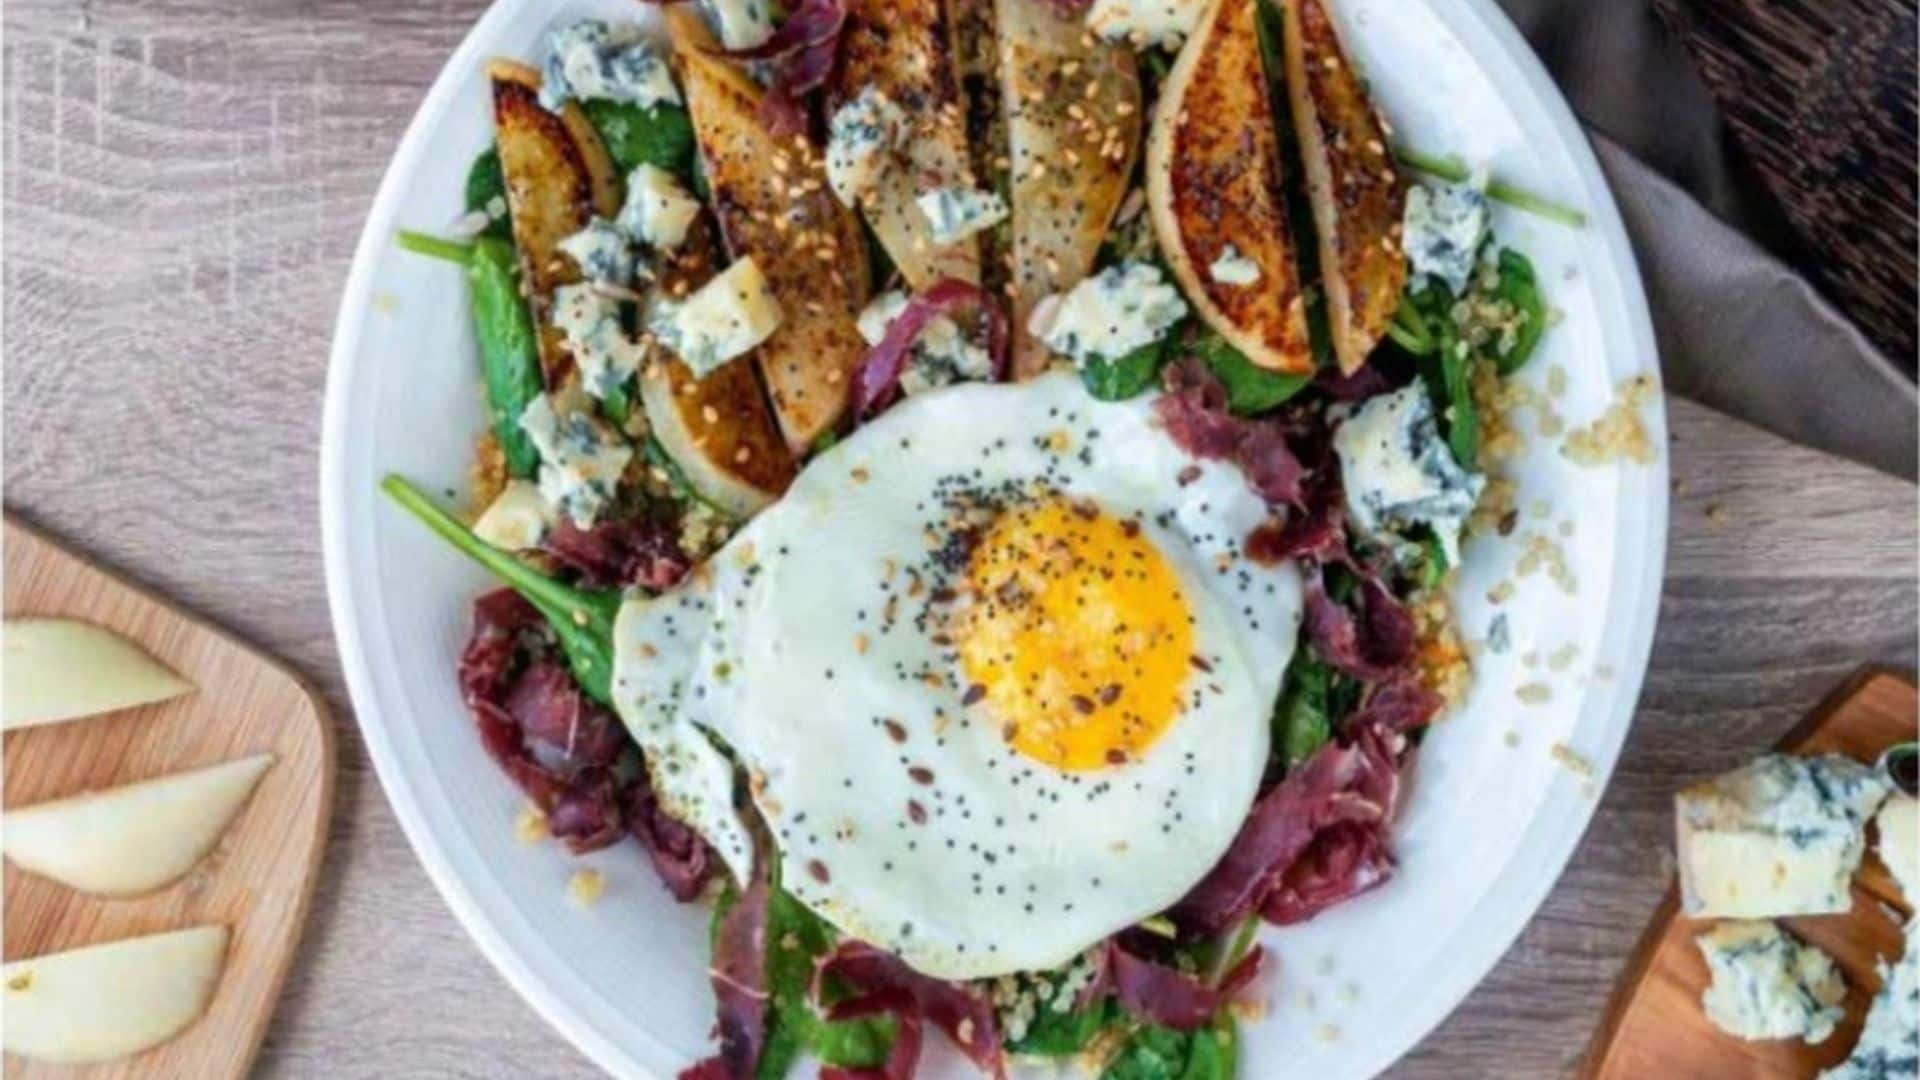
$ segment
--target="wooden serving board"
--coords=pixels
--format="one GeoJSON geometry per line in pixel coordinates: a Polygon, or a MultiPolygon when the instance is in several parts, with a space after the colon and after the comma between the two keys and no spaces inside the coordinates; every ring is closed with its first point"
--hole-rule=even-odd
{"type": "Polygon", "coordinates": [[[333,789],[334,755],[330,720],[322,703],[298,677],[228,636],[95,568],[9,516],[4,531],[5,616],[64,616],[98,624],[136,643],[199,687],[195,692],[168,702],[96,717],[8,732],[4,740],[4,804],[13,807],[269,751],[278,757],[216,848],[182,880],[146,896],[116,900],[90,897],[4,864],[4,955],[8,961],[129,937],[211,923],[226,924],[231,936],[222,975],[205,1015],[175,1038],[136,1057],[92,1067],[47,1066],[5,1056],[6,1077],[222,1079],[245,1076],[261,1042],[302,927],[325,842],[333,789]]]}
{"type": "MultiPolygon", "coordinates": [[[[1778,919],[1792,934],[1832,955],[1848,985],[1845,1019],[1828,1039],[1813,1047],[1797,1040],[1746,1041],[1720,1031],[1706,1018],[1699,999],[1710,982],[1710,973],[1693,937],[1717,920],[1694,920],[1681,915],[1678,885],[1670,889],[1631,958],[1579,1074],[1588,1080],[1807,1080],[1848,1057],[1880,980],[1875,966],[1881,958],[1898,958],[1904,944],[1900,925],[1886,910],[1893,907],[1905,918],[1912,914],[1892,877],[1871,849],[1854,881],[1852,911],[1846,914],[1778,919]]],[[[1870,670],[1850,680],[1780,742],[1780,751],[1801,754],[1839,753],[1871,763],[1890,745],[1915,738],[1920,699],[1911,680],[1883,671],[1870,670]]]]}

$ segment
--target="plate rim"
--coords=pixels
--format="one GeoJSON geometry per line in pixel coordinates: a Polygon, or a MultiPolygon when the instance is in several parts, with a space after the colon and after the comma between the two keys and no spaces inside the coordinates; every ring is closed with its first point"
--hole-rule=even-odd
{"type": "MultiPolygon", "coordinates": [[[[398,141],[356,242],[329,351],[318,484],[329,615],[354,715],[384,793],[416,857],[460,924],[507,983],[562,1037],[610,1075],[657,1077],[651,1067],[597,1028],[532,967],[484,910],[470,883],[456,871],[399,759],[377,706],[359,622],[364,613],[352,593],[347,540],[348,390],[372,300],[373,275],[395,219],[404,179],[415,173],[431,130],[441,122],[466,73],[520,5],[513,0],[493,0],[442,66],[398,141]]],[[[1667,552],[1669,449],[1662,384],[1643,416],[1658,451],[1656,462],[1644,467],[1638,535],[1621,534],[1621,544],[1638,543],[1639,580],[1618,579],[1609,602],[1631,602],[1634,617],[1622,653],[1605,741],[1594,763],[1594,795],[1560,818],[1553,857],[1537,860],[1516,889],[1501,899],[1498,925],[1484,926],[1467,949],[1472,961],[1455,966],[1452,979],[1430,988],[1398,1038],[1374,1040],[1357,1058],[1363,1076],[1375,1075],[1428,1037],[1489,974],[1537,914],[1589,829],[1637,710],[1658,618],[1667,552]]],[[[1590,227],[1602,241],[1625,318],[1624,335],[1657,379],[1661,371],[1645,285],[1618,208],[1587,133],[1519,30],[1493,0],[1420,0],[1468,37],[1469,30],[1494,49],[1474,58],[1483,71],[1497,58],[1509,68],[1494,80],[1504,86],[1520,85],[1542,109],[1580,181],[1590,227]]],[[[1530,842],[1523,833],[1515,854],[1530,842]]],[[[659,1061],[668,1058],[656,1041],[659,1061]]]]}

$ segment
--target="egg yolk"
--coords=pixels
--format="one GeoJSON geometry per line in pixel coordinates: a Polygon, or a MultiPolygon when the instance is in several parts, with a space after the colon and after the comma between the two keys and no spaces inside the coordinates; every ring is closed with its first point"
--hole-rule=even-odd
{"type": "Polygon", "coordinates": [[[1023,755],[1062,770],[1087,770],[1121,764],[1145,751],[1181,712],[1184,685],[1192,670],[1192,622],[1179,579],[1136,521],[1115,518],[1091,504],[1050,498],[1002,511],[983,532],[968,558],[965,604],[958,617],[956,644],[970,702],[986,708],[999,723],[1001,736],[1023,755]]]}

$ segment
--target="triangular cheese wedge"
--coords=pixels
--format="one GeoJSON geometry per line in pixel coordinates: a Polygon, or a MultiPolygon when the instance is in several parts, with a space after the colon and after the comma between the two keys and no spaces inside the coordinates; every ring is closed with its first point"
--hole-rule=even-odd
{"type": "Polygon", "coordinates": [[[1406,187],[1393,161],[1386,132],[1321,0],[1289,0],[1284,5],[1283,51],[1292,112],[1319,242],[1319,258],[1333,346],[1342,371],[1350,373],[1363,365],[1397,311],[1408,274],[1401,242],[1406,187]]]}
{"type": "Polygon", "coordinates": [[[97,1063],[126,1057],[165,1042],[188,1027],[204,1011],[218,980],[229,936],[225,926],[205,926],[119,941],[8,963],[0,971],[0,983],[4,983],[4,1030],[0,1043],[8,1053],[39,1061],[63,1064],[97,1063]]]}
{"type": "Polygon", "coordinates": [[[1174,275],[1204,321],[1257,366],[1281,372],[1308,373],[1314,368],[1301,280],[1284,204],[1282,162],[1257,28],[1255,0],[1218,0],[1210,5],[1173,66],[1156,105],[1147,153],[1147,191],[1156,236],[1174,275]]]}
{"type": "Polygon", "coordinates": [[[265,754],[30,806],[8,809],[0,825],[0,848],[17,866],[80,891],[105,896],[130,896],[158,889],[180,878],[215,846],[275,758],[265,754]]]}
{"type": "Polygon", "coordinates": [[[4,687],[0,709],[0,729],[7,730],[74,719],[166,700],[194,689],[188,682],[118,635],[95,625],[59,618],[23,618],[4,621],[4,687]]]}

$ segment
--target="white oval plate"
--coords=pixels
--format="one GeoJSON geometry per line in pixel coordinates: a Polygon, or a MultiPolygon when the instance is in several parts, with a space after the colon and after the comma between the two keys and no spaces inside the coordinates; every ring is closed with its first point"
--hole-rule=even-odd
{"type": "MultiPolygon", "coordinates": [[[[568,905],[563,882],[580,863],[552,844],[521,847],[512,828],[522,800],[484,753],[456,692],[454,673],[472,598],[488,584],[480,573],[376,494],[379,477],[394,470],[451,499],[464,489],[470,446],[485,421],[461,274],[393,247],[395,228],[441,229],[457,215],[466,165],[491,136],[482,61],[497,54],[532,59],[547,28],[591,13],[625,20],[650,14],[627,0],[499,1],[479,21],[430,90],[386,175],[355,255],[334,340],[322,448],[323,525],[332,618],[355,709],[377,771],[405,831],[444,898],[490,959],[549,1022],[611,1073],[666,1078],[710,1050],[705,908],[673,904],[634,845],[623,844],[586,860],[607,875],[606,899],[585,912],[568,905]]],[[[1273,1008],[1245,1028],[1246,1076],[1366,1077],[1386,1067],[1440,1021],[1489,970],[1543,900],[1589,821],[1634,712],[1657,612],[1667,518],[1664,416],[1657,401],[1643,411],[1662,458],[1656,465],[1582,468],[1565,461],[1530,409],[1520,423],[1531,438],[1516,468],[1521,522],[1512,539],[1469,543],[1457,604],[1465,638],[1481,641],[1496,610],[1486,594],[1514,572],[1525,536],[1542,533],[1563,547],[1576,589],[1569,594],[1544,571],[1522,578],[1506,602],[1512,649],[1481,656],[1471,700],[1429,735],[1395,839],[1402,868],[1391,883],[1304,926],[1264,933],[1284,963],[1262,990],[1273,1008]],[[1525,684],[1546,686],[1548,701],[1528,707],[1515,694],[1525,684]]],[[[1638,272],[1600,170],[1573,116],[1524,42],[1489,0],[1345,0],[1338,5],[1347,37],[1400,141],[1492,166],[1501,177],[1586,209],[1592,223],[1578,231],[1502,210],[1498,236],[1532,255],[1550,301],[1564,315],[1521,377],[1540,388],[1555,367],[1568,377],[1556,409],[1570,426],[1593,420],[1629,374],[1658,371],[1655,346],[1638,272]]],[[[967,1074],[937,1054],[927,1074],[967,1074]]]]}

